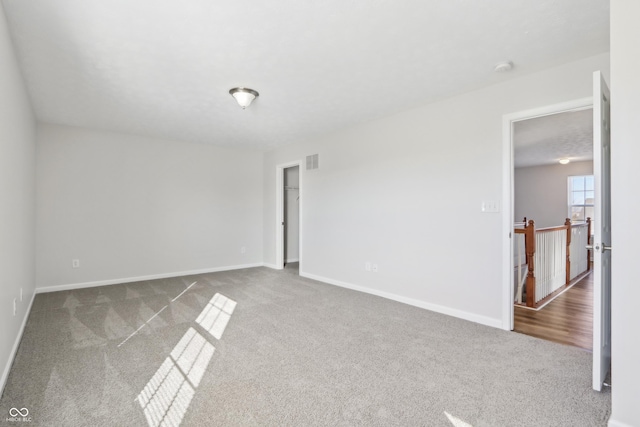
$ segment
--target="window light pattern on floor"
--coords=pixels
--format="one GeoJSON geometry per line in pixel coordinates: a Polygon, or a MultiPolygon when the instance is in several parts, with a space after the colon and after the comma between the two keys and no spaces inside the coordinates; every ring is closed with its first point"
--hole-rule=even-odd
{"type": "Polygon", "coordinates": [[[459,418],[452,415],[445,411],[444,413],[449,420],[453,425],[455,427],[473,427],[472,425],[464,421],[459,418]]]}
{"type": "Polygon", "coordinates": [[[221,294],[216,293],[205,308],[195,321],[206,330],[214,337],[219,340],[222,336],[232,314],[235,309],[237,303],[234,301],[221,294]]]}
{"type": "Polygon", "coordinates": [[[154,427],[163,426],[178,426],[185,414],[199,384],[216,349],[205,338],[192,328],[190,327],[139,395],[137,399],[142,408],[150,426],[154,427]]]}
{"type": "MultiPolygon", "coordinates": [[[[138,402],[142,408],[148,423],[150,427],[171,426],[176,427],[180,425],[214,354],[215,348],[209,341],[194,329],[190,327],[177,344],[151,379],[137,397],[138,402]]],[[[222,337],[237,303],[221,294],[216,293],[196,319],[196,323],[218,340],[222,337]]]]}

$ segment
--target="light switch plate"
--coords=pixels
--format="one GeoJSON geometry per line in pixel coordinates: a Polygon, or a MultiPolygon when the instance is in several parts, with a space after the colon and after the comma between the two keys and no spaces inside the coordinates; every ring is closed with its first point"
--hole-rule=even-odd
{"type": "Polygon", "coordinates": [[[483,201],[481,205],[481,211],[485,213],[496,213],[500,211],[499,204],[497,201],[483,201]]]}

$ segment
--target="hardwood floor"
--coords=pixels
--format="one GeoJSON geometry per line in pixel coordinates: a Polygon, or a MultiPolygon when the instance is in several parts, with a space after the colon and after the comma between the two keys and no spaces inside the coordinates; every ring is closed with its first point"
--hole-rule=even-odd
{"type": "Polygon", "coordinates": [[[516,306],[514,310],[514,331],[547,340],[578,347],[592,351],[593,286],[592,273],[591,273],[539,311],[535,311],[516,306]]]}

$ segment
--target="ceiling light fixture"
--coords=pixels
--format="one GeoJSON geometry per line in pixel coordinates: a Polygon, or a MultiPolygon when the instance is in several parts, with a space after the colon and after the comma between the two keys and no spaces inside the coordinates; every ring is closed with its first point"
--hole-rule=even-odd
{"type": "Polygon", "coordinates": [[[511,61],[507,61],[498,64],[494,67],[494,71],[497,72],[505,72],[509,71],[513,69],[513,64],[511,61]]]}
{"type": "Polygon", "coordinates": [[[236,100],[242,109],[247,108],[251,104],[253,100],[259,96],[258,92],[252,89],[241,87],[237,87],[229,90],[229,92],[236,100]]]}
{"type": "Polygon", "coordinates": [[[569,163],[570,161],[570,159],[568,158],[561,158],[559,161],[560,164],[565,165],[569,163]]]}

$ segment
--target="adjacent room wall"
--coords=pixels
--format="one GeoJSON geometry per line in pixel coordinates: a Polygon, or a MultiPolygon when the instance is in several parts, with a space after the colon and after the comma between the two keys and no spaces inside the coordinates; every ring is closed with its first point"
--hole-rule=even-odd
{"type": "Polygon", "coordinates": [[[393,298],[493,326],[502,326],[503,287],[502,282],[502,213],[481,213],[482,201],[501,201],[503,167],[502,136],[502,115],[591,96],[593,71],[601,70],[608,76],[608,54],[602,54],[451,98],[305,142],[265,153],[264,170],[265,221],[264,225],[265,263],[275,263],[275,165],[303,159],[307,155],[319,153],[319,169],[306,171],[302,220],[303,275],[393,298]],[[366,261],[378,265],[378,272],[364,270],[366,261]]]}
{"type": "Polygon", "coordinates": [[[35,218],[35,121],[26,90],[11,43],[3,8],[0,3],[0,181],[0,395],[4,386],[18,341],[23,323],[26,319],[35,288],[35,234],[34,230],[35,218]],[[13,299],[17,299],[17,309],[15,317],[13,313],[13,299]],[[23,291],[23,300],[19,299],[21,287],[23,291]]]}
{"type": "Polygon", "coordinates": [[[114,133],[92,131],[63,126],[41,125],[38,129],[37,180],[38,207],[37,224],[37,286],[41,288],[160,275],[174,275],[196,271],[260,264],[262,260],[262,153],[230,150],[207,145],[168,141],[114,133]],[[72,259],[79,259],[80,268],[72,268],[72,259]]]}
{"type": "Polygon", "coordinates": [[[562,225],[568,216],[568,176],[593,175],[593,163],[589,161],[571,163],[564,165],[557,164],[519,168],[514,170],[514,221],[519,222],[526,216],[528,220],[534,219],[537,228],[557,226],[562,225]]]}
{"type": "Polygon", "coordinates": [[[287,190],[286,187],[290,187],[299,188],[299,166],[284,169],[284,184],[285,188],[284,197],[285,208],[284,210],[285,218],[285,262],[295,262],[299,260],[299,199],[300,191],[292,189],[287,190]]]}
{"type": "Polygon", "coordinates": [[[640,2],[624,0],[611,0],[611,86],[612,142],[612,249],[612,408],[611,427],[640,426],[640,366],[640,342],[638,338],[638,302],[640,298],[640,287],[638,283],[638,242],[640,238],[640,224],[637,214],[640,210],[640,200],[636,197],[640,174],[637,163],[640,156],[640,57],[637,53],[637,46],[640,39],[640,27],[637,20],[640,15],[640,2]]]}

